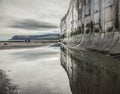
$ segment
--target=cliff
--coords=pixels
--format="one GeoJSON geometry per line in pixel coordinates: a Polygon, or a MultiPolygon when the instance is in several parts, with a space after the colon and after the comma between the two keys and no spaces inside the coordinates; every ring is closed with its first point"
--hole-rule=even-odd
{"type": "Polygon", "coordinates": [[[44,34],[42,35],[16,35],[11,38],[11,40],[58,40],[60,36],[59,34],[44,34]]]}

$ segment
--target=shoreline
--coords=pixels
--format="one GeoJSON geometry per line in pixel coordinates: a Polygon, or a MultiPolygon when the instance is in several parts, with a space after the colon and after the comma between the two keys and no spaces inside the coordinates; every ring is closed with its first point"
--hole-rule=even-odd
{"type": "Polygon", "coordinates": [[[38,47],[47,46],[56,42],[43,43],[37,43],[33,42],[27,43],[22,43],[14,42],[12,43],[8,43],[4,45],[5,44],[0,44],[0,50],[13,49],[18,49],[29,48],[33,48],[38,47]]]}

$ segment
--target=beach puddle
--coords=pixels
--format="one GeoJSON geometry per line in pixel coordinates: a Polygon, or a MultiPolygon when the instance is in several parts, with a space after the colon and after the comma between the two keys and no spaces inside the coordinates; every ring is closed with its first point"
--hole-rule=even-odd
{"type": "Polygon", "coordinates": [[[71,94],[71,91],[69,85],[69,81],[66,73],[62,67],[60,63],[60,52],[59,47],[54,47],[44,46],[46,47],[41,47],[37,48],[27,49],[1,50],[0,53],[0,90],[0,94],[71,94]],[[3,88],[7,88],[9,89],[4,89],[3,91],[3,88]],[[7,85],[5,84],[8,83],[7,85]],[[12,93],[9,92],[11,91],[12,93]],[[10,87],[12,88],[9,88],[10,87]]]}

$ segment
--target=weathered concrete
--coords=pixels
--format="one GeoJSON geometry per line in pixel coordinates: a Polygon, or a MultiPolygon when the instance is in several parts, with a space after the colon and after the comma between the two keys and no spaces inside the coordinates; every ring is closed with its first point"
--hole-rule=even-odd
{"type": "Polygon", "coordinates": [[[120,21],[120,0],[71,0],[70,3],[70,5],[68,11],[61,21],[61,40],[68,45],[72,45],[71,46],[83,48],[107,52],[111,54],[116,54],[120,53],[120,25],[119,27],[120,21]]]}

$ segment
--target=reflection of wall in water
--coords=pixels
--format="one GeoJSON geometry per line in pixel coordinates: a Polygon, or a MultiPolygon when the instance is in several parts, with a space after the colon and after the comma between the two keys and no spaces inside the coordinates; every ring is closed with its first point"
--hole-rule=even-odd
{"type": "Polygon", "coordinates": [[[64,48],[62,48],[61,51],[61,57],[62,55],[61,61],[65,61],[63,62],[61,62],[63,67],[64,67],[68,75],[70,82],[70,86],[73,93],[74,94],[120,94],[120,89],[119,91],[120,83],[120,68],[119,70],[120,65],[119,61],[112,59],[111,58],[111,57],[101,55],[101,54],[92,53],[88,52],[82,52],[75,50],[68,50],[64,48]],[[65,52],[62,50],[65,49],[65,52]],[[67,55],[66,53],[67,51],[67,55]]]}

